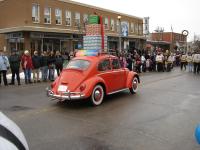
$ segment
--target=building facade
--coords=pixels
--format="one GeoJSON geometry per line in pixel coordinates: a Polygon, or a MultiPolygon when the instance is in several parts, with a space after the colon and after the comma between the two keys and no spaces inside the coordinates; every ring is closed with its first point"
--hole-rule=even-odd
{"type": "Polygon", "coordinates": [[[101,8],[67,0],[4,0],[0,2],[0,48],[3,48],[8,51],[15,49],[21,51],[27,49],[32,51],[37,50],[40,52],[50,50],[59,50],[63,52],[69,52],[76,49],[81,49],[83,44],[83,37],[85,34],[85,26],[88,24],[88,16],[95,13],[102,16],[104,21],[105,29],[105,33],[108,37],[108,49],[112,49],[116,50],[119,49],[119,36],[123,37],[122,38],[122,43],[121,44],[123,49],[134,48],[142,49],[144,47],[145,39],[143,35],[143,18],[141,18],[101,8]],[[124,26],[124,25],[128,27],[128,34],[124,36],[120,34],[120,28],[124,26]],[[118,19],[120,15],[120,19],[118,19]]]}
{"type": "Polygon", "coordinates": [[[162,32],[158,33],[152,33],[150,37],[150,38],[147,43],[151,44],[155,47],[157,47],[170,50],[179,49],[183,50],[187,49],[187,35],[182,34],[182,33],[166,32],[162,32]]]}

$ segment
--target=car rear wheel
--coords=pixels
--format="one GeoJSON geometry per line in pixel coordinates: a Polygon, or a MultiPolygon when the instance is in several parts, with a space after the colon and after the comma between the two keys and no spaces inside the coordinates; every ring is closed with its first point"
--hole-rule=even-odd
{"type": "Polygon", "coordinates": [[[105,95],[103,87],[100,85],[96,85],[95,88],[94,88],[90,99],[93,106],[97,106],[101,104],[103,102],[104,96],[105,95]]]}
{"type": "Polygon", "coordinates": [[[139,84],[137,77],[135,77],[132,79],[131,88],[129,88],[131,94],[135,94],[137,92],[138,88],[138,82],[139,84]]]}

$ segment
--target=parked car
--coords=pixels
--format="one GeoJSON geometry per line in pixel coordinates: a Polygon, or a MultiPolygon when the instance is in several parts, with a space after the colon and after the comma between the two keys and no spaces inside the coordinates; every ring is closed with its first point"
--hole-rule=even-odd
{"type": "Polygon", "coordinates": [[[125,90],[130,90],[130,93],[133,94],[137,92],[140,81],[139,75],[136,72],[130,71],[126,68],[122,68],[119,61],[118,57],[106,54],[103,54],[95,56],[88,56],[76,57],[70,61],[68,65],[64,67],[63,71],[57,79],[52,83],[50,88],[47,89],[47,95],[53,99],[60,101],[86,99],[90,98],[91,103],[95,106],[100,105],[103,101],[105,95],[109,95],[125,90]]]}

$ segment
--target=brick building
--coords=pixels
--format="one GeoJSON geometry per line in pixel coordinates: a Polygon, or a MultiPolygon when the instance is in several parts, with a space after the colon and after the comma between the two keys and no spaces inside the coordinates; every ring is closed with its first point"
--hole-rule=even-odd
{"type": "Polygon", "coordinates": [[[179,33],[169,32],[162,32],[158,33],[151,33],[150,38],[147,43],[148,43],[154,46],[155,47],[159,47],[164,49],[173,50],[175,48],[177,48],[182,49],[182,50],[187,48],[187,36],[179,33]]]}
{"type": "Polygon", "coordinates": [[[146,40],[143,34],[143,18],[133,16],[93,6],[67,0],[2,0],[0,3],[0,48],[3,48],[8,51],[15,49],[23,51],[23,50],[27,49],[32,51],[37,50],[42,51],[51,50],[70,51],[82,47],[82,43],[85,32],[85,25],[87,24],[89,15],[94,14],[94,12],[103,17],[105,28],[105,33],[108,37],[108,49],[119,49],[119,32],[120,24],[126,24],[128,27],[128,35],[122,38],[122,47],[125,49],[129,47],[130,49],[135,47],[136,48],[142,49],[146,40]],[[118,16],[122,16],[119,21],[118,16]]]}

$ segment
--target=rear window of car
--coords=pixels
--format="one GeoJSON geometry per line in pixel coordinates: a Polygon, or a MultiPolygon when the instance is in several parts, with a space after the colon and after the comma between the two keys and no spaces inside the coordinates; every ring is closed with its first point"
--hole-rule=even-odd
{"type": "Polygon", "coordinates": [[[88,68],[90,64],[90,62],[86,60],[80,60],[82,59],[78,60],[73,60],[69,62],[66,66],[63,67],[66,69],[77,69],[84,70],[88,69],[88,68]]]}

